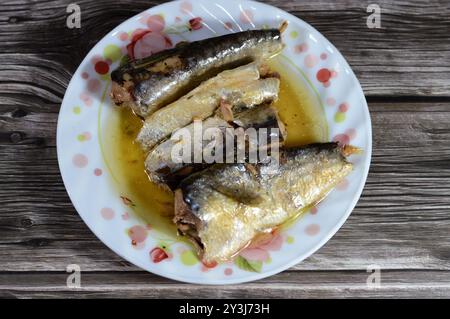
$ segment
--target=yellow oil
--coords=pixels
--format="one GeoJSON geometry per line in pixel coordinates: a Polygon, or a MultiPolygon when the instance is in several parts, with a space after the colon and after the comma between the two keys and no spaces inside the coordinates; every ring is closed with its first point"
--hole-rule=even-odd
{"type": "Polygon", "coordinates": [[[273,59],[270,64],[271,68],[279,73],[281,77],[279,98],[275,105],[279,113],[280,118],[286,127],[287,131],[287,139],[285,145],[287,147],[296,147],[313,143],[326,142],[328,138],[328,127],[323,110],[317,99],[306,86],[306,83],[302,82],[298,75],[295,75],[291,69],[285,67],[280,59],[273,59]]]}
{"type": "MultiPolygon", "coordinates": [[[[108,137],[105,141],[109,163],[115,177],[121,195],[130,199],[134,203],[133,210],[137,214],[154,228],[171,236],[177,235],[176,229],[172,222],[173,212],[173,194],[166,190],[152,183],[145,172],[144,167],[145,154],[135,141],[137,135],[143,125],[142,121],[128,109],[119,109],[114,115],[107,128],[108,134],[103,134],[108,137]]],[[[287,147],[299,146],[317,142],[325,142],[328,138],[328,129],[322,108],[308,88],[303,83],[298,81],[298,76],[293,74],[279,62],[276,60],[271,63],[271,67],[281,75],[281,84],[279,98],[275,105],[279,112],[280,118],[286,126],[288,137],[286,143],[287,147]]]]}
{"type": "Polygon", "coordinates": [[[108,136],[106,146],[110,166],[114,176],[121,195],[129,199],[132,203],[132,210],[154,228],[167,234],[176,234],[176,228],[171,221],[173,216],[174,206],[173,194],[150,181],[144,169],[145,154],[135,140],[143,124],[142,120],[136,116],[128,109],[122,108],[117,110],[115,115],[108,125],[108,134],[103,135],[108,136]]]}

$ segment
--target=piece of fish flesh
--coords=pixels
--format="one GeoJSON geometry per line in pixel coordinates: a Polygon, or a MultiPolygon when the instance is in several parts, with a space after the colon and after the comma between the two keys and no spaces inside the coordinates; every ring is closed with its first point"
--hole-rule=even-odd
{"type": "Polygon", "coordinates": [[[346,176],[352,171],[352,164],[345,159],[357,149],[350,146],[341,147],[336,143],[325,144],[316,144],[301,148],[280,150],[280,165],[274,166],[274,162],[254,165],[244,164],[217,164],[186,178],[175,192],[175,215],[174,220],[180,233],[190,238],[199,249],[200,257],[206,262],[216,262],[230,260],[250,243],[258,235],[270,231],[297,216],[306,209],[319,202],[346,176]]]}
{"type": "Polygon", "coordinates": [[[229,84],[221,79],[231,74],[246,73],[244,70],[252,70],[253,66],[246,66],[239,70],[232,70],[224,72],[217,77],[206,82],[192,92],[173,103],[159,110],[146,119],[142,128],[138,135],[137,140],[146,152],[168,137],[176,130],[186,126],[196,119],[201,120],[205,119],[211,116],[219,106],[222,99],[233,106],[244,106],[249,107],[276,100],[278,96],[280,84],[280,80],[276,78],[258,79],[258,74],[251,77],[233,77],[239,80],[229,84]]]}
{"type": "Polygon", "coordinates": [[[171,138],[152,149],[148,155],[145,164],[146,170],[149,177],[154,183],[166,185],[173,190],[185,176],[203,168],[212,163],[207,154],[215,154],[214,163],[226,162],[226,159],[232,156],[232,160],[238,162],[249,162],[250,145],[254,146],[253,151],[258,151],[263,148],[269,151],[273,147],[280,147],[286,139],[286,131],[283,124],[279,118],[277,110],[269,104],[264,104],[232,115],[233,119],[229,123],[220,113],[201,122],[195,122],[175,132],[171,138]],[[194,145],[195,128],[197,123],[200,132],[196,134],[202,137],[199,142],[200,146],[197,150],[194,145]],[[258,139],[258,131],[261,127],[267,129],[268,139],[258,139]],[[175,149],[180,150],[187,145],[189,154],[178,154],[178,157],[174,158],[175,149]],[[199,161],[195,161],[195,154],[203,154],[199,161]],[[227,145],[227,141],[231,141],[232,145],[227,145]],[[181,163],[177,158],[184,159],[181,163]],[[247,131],[250,127],[255,130],[247,131]],[[239,133],[241,139],[237,141],[239,133]]]}
{"type": "Polygon", "coordinates": [[[120,67],[111,74],[112,82],[112,88],[111,97],[116,104],[132,108],[136,114],[144,118],[166,105],[173,102],[193,89],[201,83],[225,70],[237,67],[255,61],[264,61],[281,52],[283,47],[280,29],[268,29],[266,30],[253,30],[241,32],[184,44],[172,49],[161,52],[140,60],[136,60],[120,67]]]}
{"type": "Polygon", "coordinates": [[[187,125],[195,119],[203,119],[212,115],[214,111],[218,106],[221,98],[232,89],[236,90],[243,85],[253,83],[259,79],[260,75],[258,66],[255,62],[235,69],[225,71],[210,79],[204,82],[199,86],[178,100],[159,110],[147,118],[137,138],[137,140],[146,151],[150,149],[168,136],[174,131],[187,125]]]}

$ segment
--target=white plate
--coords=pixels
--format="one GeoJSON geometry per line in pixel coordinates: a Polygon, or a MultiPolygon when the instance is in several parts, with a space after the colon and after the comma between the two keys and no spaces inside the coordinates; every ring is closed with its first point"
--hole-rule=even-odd
{"type": "Polygon", "coordinates": [[[293,15],[269,5],[251,1],[216,0],[173,1],[150,9],[126,21],[109,33],[91,50],[74,75],[66,92],[59,115],[57,137],[58,160],[65,186],[74,205],[81,217],[98,238],[119,255],[143,269],[162,276],[185,282],[207,284],[229,284],[246,282],[263,278],[280,272],[304,260],[328,241],[344,223],[359,199],[368,174],[372,150],[371,124],[367,104],[359,83],[346,61],[333,45],[312,27],[293,15]],[[118,64],[124,54],[132,32],[138,29],[151,30],[152,35],[146,45],[136,46],[136,54],[146,54],[149,50],[166,46],[162,32],[174,44],[182,40],[196,40],[248,29],[257,29],[265,27],[278,27],[283,20],[289,20],[289,28],[284,34],[285,47],[283,54],[284,61],[323,107],[329,127],[329,139],[350,143],[363,149],[365,153],[351,158],[355,168],[351,175],[318,206],[288,229],[268,240],[266,244],[243,253],[237,262],[218,265],[208,269],[197,260],[190,246],[174,238],[170,238],[147,225],[132,213],[133,208],[128,201],[121,199],[104,158],[105,152],[102,145],[105,133],[104,129],[111,112],[116,112],[109,99],[110,73],[118,64]]]}

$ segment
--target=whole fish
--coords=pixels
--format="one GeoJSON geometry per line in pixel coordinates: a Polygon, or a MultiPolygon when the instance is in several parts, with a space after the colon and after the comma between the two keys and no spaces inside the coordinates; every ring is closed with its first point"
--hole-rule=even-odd
{"type": "Polygon", "coordinates": [[[234,106],[244,105],[248,107],[261,104],[265,102],[276,100],[279,92],[280,80],[276,78],[258,79],[260,75],[254,73],[256,65],[247,65],[234,70],[225,71],[214,78],[207,81],[190,93],[173,103],[159,110],[147,118],[137,138],[144,150],[149,150],[172,134],[176,130],[186,126],[196,119],[202,120],[210,117],[219,106],[222,99],[234,106]],[[249,73],[253,76],[240,76],[249,73]],[[230,80],[231,76],[235,81],[230,80]]]}
{"type": "Polygon", "coordinates": [[[297,216],[304,210],[321,201],[353,168],[346,158],[357,150],[351,146],[341,147],[335,143],[325,144],[316,144],[301,148],[280,150],[280,164],[269,163],[253,165],[245,164],[217,164],[208,168],[185,179],[175,193],[175,215],[174,220],[180,233],[190,238],[198,248],[201,258],[206,262],[216,262],[230,260],[250,243],[258,235],[270,231],[297,216]]]}
{"type": "Polygon", "coordinates": [[[111,95],[113,100],[116,104],[131,107],[137,115],[145,118],[160,108],[176,100],[196,87],[202,82],[216,75],[222,71],[240,66],[255,61],[263,61],[281,52],[283,47],[280,30],[276,29],[253,30],[216,37],[181,45],[173,49],[164,51],[140,60],[133,61],[120,67],[111,74],[113,83],[111,95]]]}
{"type": "Polygon", "coordinates": [[[268,141],[262,140],[259,144],[257,139],[253,140],[254,152],[264,147],[270,150],[271,147],[282,145],[286,137],[286,131],[279,117],[276,109],[270,105],[266,104],[237,113],[232,114],[233,119],[229,122],[223,118],[222,113],[202,121],[195,122],[175,132],[171,138],[152,149],[148,155],[145,164],[146,170],[149,177],[154,183],[168,185],[172,190],[185,175],[204,168],[212,162],[204,155],[214,153],[216,162],[225,162],[227,157],[231,155],[233,160],[238,161],[238,154],[242,155],[241,162],[249,162],[249,138],[246,129],[253,128],[256,136],[258,128],[266,128],[268,132],[268,141]],[[173,156],[176,146],[180,149],[188,145],[189,154],[182,154],[183,162],[175,160],[173,156]],[[196,150],[194,146],[194,140],[196,123],[200,130],[201,142],[200,149],[196,150]],[[195,162],[195,151],[203,155],[199,162],[195,162]],[[242,132],[241,144],[237,142],[237,132],[242,132]],[[232,141],[232,145],[227,147],[227,140],[232,141]],[[240,127],[243,131],[235,131],[240,127]],[[210,134],[206,133],[210,130],[210,134]]]}

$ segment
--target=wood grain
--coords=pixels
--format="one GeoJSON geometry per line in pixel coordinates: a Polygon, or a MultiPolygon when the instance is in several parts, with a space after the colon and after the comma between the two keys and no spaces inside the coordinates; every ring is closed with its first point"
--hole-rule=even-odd
{"type": "Polygon", "coordinates": [[[81,288],[68,289],[66,285],[67,274],[61,273],[51,273],[44,276],[40,273],[12,274],[4,275],[0,274],[0,297],[43,298],[176,298],[184,299],[215,298],[221,299],[232,298],[288,298],[339,298],[368,296],[382,298],[403,298],[412,296],[425,298],[431,295],[438,297],[447,297],[450,285],[449,272],[426,271],[408,271],[409,278],[405,280],[404,271],[382,271],[381,276],[381,286],[377,288],[367,288],[367,282],[368,273],[364,271],[337,271],[333,272],[323,271],[286,271],[279,275],[259,281],[243,285],[217,286],[192,285],[175,282],[147,273],[124,272],[102,273],[89,273],[81,275],[81,288]]]}
{"type": "MultiPolygon", "coordinates": [[[[370,1],[344,1],[322,0],[313,2],[285,0],[266,1],[298,16],[315,27],[322,33],[344,54],[360,80],[366,94],[378,96],[391,95],[419,95],[450,96],[450,3],[444,0],[422,1],[376,1],[382,9],[382,29],[369,29],[366,25],[367,14],[366,9],[370,1]]],[[[10,2],[1,4],[0,14],[0,40],[2,44],[1,58],[4,70],[0,70],[0,76],[13,79],[26,77],[23,89],[32,91],[34,83],[47,83],[46,79],[55,78],[50,73],[62,73],[58,81],[58,85],[53,84],[50,92],[62,97],[70,76],[90,49],[108,32],[120,23],[138,13],[161,2],[144,0],[115,2],[108,0],[92,1],[86,0],[77,2],[82,9],[82,29],[68,30],[65,26],[66,13],[65,8],[71,1],[54,0],[34,2],[10,2]],[[32,72],[37,66],[45,66],[45,72],[32,72]],[[20,65],[15,64],[16,59],[20,59],[20,65]]],[[[41,94],[40,89],[33,88],[41,94]]]]}
{"type": "Polygon", "coordinates": [[[65,29],[65,8],[70,1],[53,0],[47,1],[8,0],[0,4],[0,122],[0,270],[0,297],[214,297],[220,298],[231,297],[450,297],[450,32],[450,5],[448,1],[377,1],[382,8],[382,29],[372,30],[365,26],[367,1],[345,0],[294,1],[282,0],[267,1],[300,17],[310,23],[331,40],[349,61],[361,82],[369,101],[374,133],[373,163],[363,195],[352,215],[339,232],[319,251],[304,262],[281,274],[255,283],[225,287],[197,286],[177,283],[141,271],[109,250],[89,231],[72,206],[62,183],[56,159],[56,126],[59,107],[72,74],[93,45],[120,22],[161,1],[142,0],[101,1],[77,1],[82,9],[82,30],[65,29]],[[83,272],[83,289],[76,291],[66,289],[66,266],[73,263],[79,264],[83,272]],[[382,267],[382,288],[373,291],[366,287],[367,267],[372,264],[382,267]]]}

